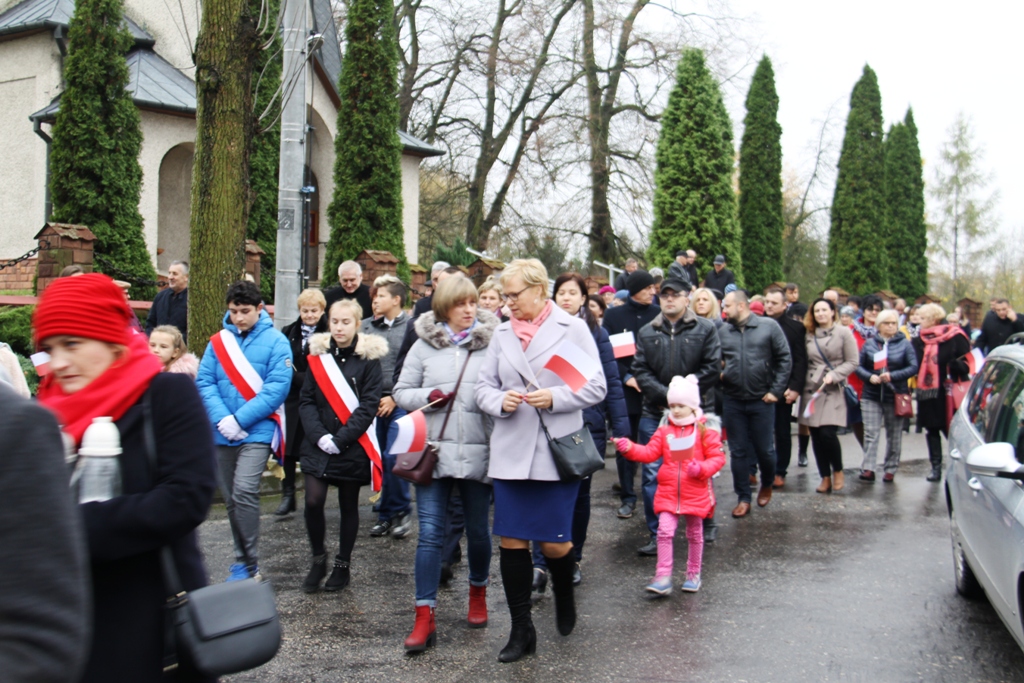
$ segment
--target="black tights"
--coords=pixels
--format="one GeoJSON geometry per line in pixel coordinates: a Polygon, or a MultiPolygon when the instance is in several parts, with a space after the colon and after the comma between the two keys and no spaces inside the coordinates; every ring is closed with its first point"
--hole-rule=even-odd
{"type": "Polygon", "coordinates": [[[928,449],[930,462],[934,466],[941,466],[942,460],[942,442],[940,434],[946,434],[946,429],[928,427],[926,433],[926,442],[928,449]]]}
{"type": "Polygon", "coordinates": [[[305,521],[314,556],[325,554],[325,538],[326,526],[324,508],[329,485],[337,486],[340,512],[340,535],[337,559],[346,562],[350,561],[358,530],[359,521],[358,500],[360,486],[357,482],[321,479],[306,473],[305,478],[305,521]]]}
{"type": "Polygon", "coordinates": [[[838,438],[838,427],[833,425],[825,425],[810,428],[810,437],[812,442],[815,459],[819,470],[819,474],[823,477],[830,477],[832,473],[843,469],[841,444],[838,438]]]}

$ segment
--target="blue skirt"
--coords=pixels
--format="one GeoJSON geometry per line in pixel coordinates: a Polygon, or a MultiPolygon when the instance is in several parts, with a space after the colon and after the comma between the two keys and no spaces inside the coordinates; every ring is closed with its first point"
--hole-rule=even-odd
{"type": "Polygon", "coordinates": [[[558,543],[571,541],[573,516],[580,482],[521,480],[507,480],[493,479],[494,511],[493,535],[525,540],[558,543]]]}

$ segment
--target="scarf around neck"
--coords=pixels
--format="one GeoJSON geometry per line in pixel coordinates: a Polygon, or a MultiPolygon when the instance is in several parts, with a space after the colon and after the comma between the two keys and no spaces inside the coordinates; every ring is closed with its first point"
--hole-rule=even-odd
{"type": "Polygon", "coordinates": [[[132,333],[123,357],[110,366],[106,371],[81,390],[68,395],[62,390],[53,374],[46,376],[41,383],[37,394],[39,402],[56,414],[63,431],[73,438],[76,444],[80,444],[85,431],[95,417],[110,417],[116,422],[139,400],[148,388],[153,377],[160,373],[163,368],[159,359],[149,351],[146,335],[132,333]]]}
{"type": "Polygon", "coordinates": [[[451,342],[455,347],[467,343],[470,339],[471,334],[473,330],[478,324],[478,320],[474,320],[471,326],[460,332],[455,332],[446,322],[442,324],[451,342]]]}
{"type": "Polygon", "coordinates": [[[853,321],[853,327],[865,342],[866,341],[877,336],[877,328],[866,325],[863,321],[863,318],[858,318],[853,321]]]}
{"type": "Polygon", "coordinates": [[[542,325],[550,315],[554,307],[552,300],[548,299],[540,313],[531,321],[520,320],[514,316],[510,317],[511,328],[516,337],[521,341],[523,350],[525,351],[534,337],[537,333],[542,325]]]}
{"type": "Polygon", "coordinates": [[[958,335],[967,336],[958,325],[945,324],[921,329],[919,336],[924,345],[924,351],[918,377],[918,388],[919,400],[924,400],[936,398],[943,379],[939,375],[938,355],[940,344],[958,335]]]}

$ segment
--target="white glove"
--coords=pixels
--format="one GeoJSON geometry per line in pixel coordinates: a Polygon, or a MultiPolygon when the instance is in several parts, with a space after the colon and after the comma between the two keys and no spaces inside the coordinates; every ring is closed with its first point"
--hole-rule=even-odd
{"type": "Polygon", "coordinates": [[[332,455],[340,453],[340,450],[330,434],[327,434],[320,438],[317,444],[320,449],[325,452],[332,455]]]}
{"type": "Polygon", "coordinates": [[[248,433],[241,428],[234,415],[229,415],[221,420],[217,425],[218,430],[228,441],[237,441],[248,437],[248,433]]]}

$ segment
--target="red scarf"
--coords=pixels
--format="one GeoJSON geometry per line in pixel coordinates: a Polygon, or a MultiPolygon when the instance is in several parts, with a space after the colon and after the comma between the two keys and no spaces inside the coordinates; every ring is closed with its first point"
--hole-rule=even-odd
{"type": "Polygon", "coordinates": [[[545,304],[541,312],[531,321],[520,320],[514,316],[510,317],[511,327],[513,332],[521,341],[523,350],[525,351],[541,326],[550,315],[554,307],[552,300],[548,299],[545,304]]]}
{"type": "Polygon", "coordinates": [[[131,333],[125,354],[102,374],[81,390],[72,394],[65,394],[52,373],[46,376],[41,383],[37,395],[40,402],[55,413],[64,431],[75,439],[76,444],[80,444],[82,436],[94,417],[109,416],[115,421],[140,399],[148,387],[153,377],[162,371],[162,363],[149,350],[146,335],[131,333]]]}
{"type": "Polygon", "coordinates": [[[919,399],[927,399],[937,398],[943,378],[939,377],[939,367],[938,363],[939,345],[959,335],[967,336],[959,325],[948,324],[935,326],[921,329],[919,337],[924,344],[924,351],[918,377],[918,385],[919,399]]]}

